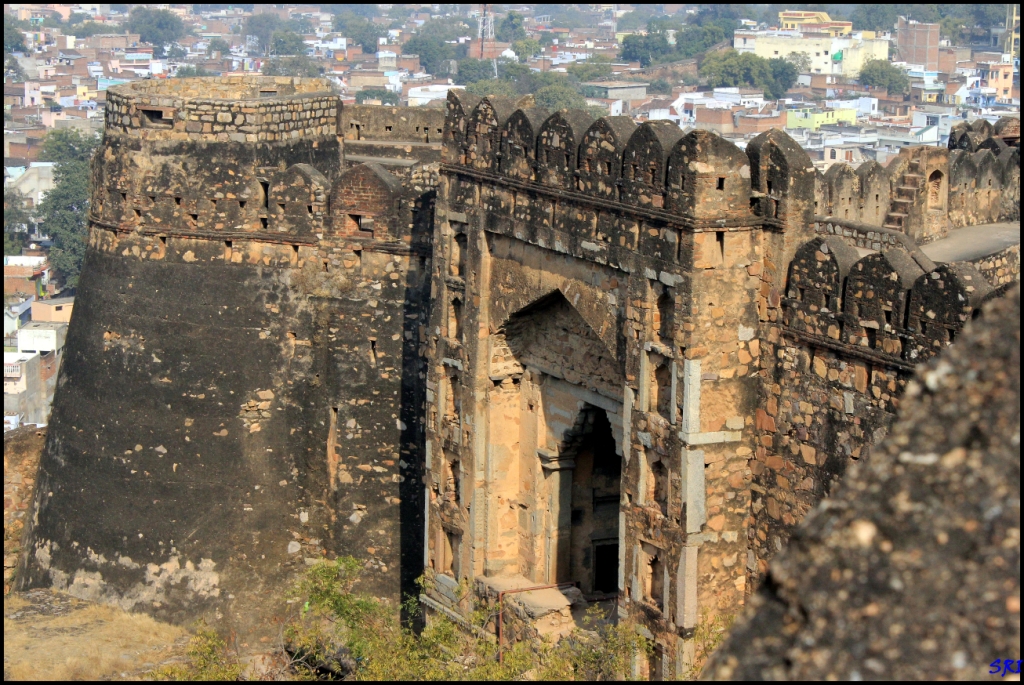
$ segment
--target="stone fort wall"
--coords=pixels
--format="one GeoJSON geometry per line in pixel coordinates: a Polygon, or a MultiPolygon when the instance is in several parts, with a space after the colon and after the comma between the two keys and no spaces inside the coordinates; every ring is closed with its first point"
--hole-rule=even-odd
{"type": "Polygon", "coordinates": [[[891,166],[815,173],[806,154],[781,131],[766,132],[742,151],[713,134],[652,122],[519,106],[510,100],[452,93],[445,110],[341,106],[319,80],[230,77],[113,87],[103,147],[95,161],[88,253],[41,470],[21,586],[53,585],[186,621],[207,611],[227,614],[241,633],[270,635],[280,590],[307,562],[347,552],[366,560],[366,589],[397,598],[425,569],[435,582],[424,598],[438,610],[459,613],[457,581],[470,578],[486,598],[497,596],[488,579],[559,580],[592,571],[597,557],[571,532],[576,509],[554,495],[590,487],[573,459],[605,421],[622,473],[581,515],[595,536],[618,519],[618,602],[654,635],[667,672],[683,667],[701,611],[733,613],[791,529],[842,472],[888,429],[912,366],[951,342],[982,301],[1019,279],[1019,252],[1012,248],[966,263],[934,264],[919,249],[957,226],[1019,217],[1019,156],[1011,145],[991,159],[989,138],[959,136],[956,150],[909,149],[891,166]],[[983,168],[982,184],[964,185],[970,168],[983,168]]]}
{"type": "Polygon", "coordinates": [[[418,471],[422,441],[423,367],[419,352],[428,287],[436,164],[413,162],[398,177],[377,163],[345,164],[337,124],[342,108],[323,81],[230,78],[144,82],[112,88],[104,142],[94,162],[88,250],[40,473],[43,484],[34,503],[34,524],[18,578],[22,587],[51,585],[180,621],[216,614],[247,639],[276,638],[286,589],[305,565],[326,555],[352,553],[366,560],[365,589],[394,599],[420,572],[402,568],[402,558],[420,558],[422,507],[418,471]],[[168,114],[154,123],[146,111],[168,114]]]}
{"type": "Polygon", "coordinates": [[[459,613],[458,579],[471,579],[484,599],[509,586],[575,581],[588,594],[596,558],[577,542],[574,525],[595,526],[602,514],[573,498],[584,492],[576,446],[602,411],[615,426],[610,437],[622,462],[618,534],[618,606],[641,620],[658,644],[654,667],[664,673],[684,667],[701,611],[732,613],[793,527],[841,474],[888,430],[913,366],[950,343],[984,300],[1020,275],[1015,247],[970,263],[934,264],[919,248],[961,225],[1016,218],[1017,157],[1006,153],[999,170],[968,190],[973,211],[953,218],[950,206],[963,200],[963,155],[943,149],[910,148],[887,169],[870,165],[854,174],[844,165],[817,175],[803,151],[778,130],[758,136],[744,152],[706,131],[683,132],[669,124],[519,107],[512,101],[459,94],[449,97],[436,225],[427,404],[427,520],[424,562],[434,581],[423,599],[438,612],[459,613]],[[1010,201],[988,195],[988,178],[1010,201]],[[536,541],[545,538],[562,542],[547,550],[536,541]]]}

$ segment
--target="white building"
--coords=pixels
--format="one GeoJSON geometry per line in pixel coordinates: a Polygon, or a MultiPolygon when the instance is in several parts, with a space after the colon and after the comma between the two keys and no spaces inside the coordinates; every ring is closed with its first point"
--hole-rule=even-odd
{"type": "Polygon", "coordinates": [[[855,99],[843,100],[825,100],[825,107],[831,109],[855,109],[858,117],[869,117],[878,114],[878,99],[871,97],[860,97],[855,99]]]}
{"type": "Polygon", "coordinates": [[[413,107],[425,106],[435,101],[445,101],[449,91],[455,89],[464,89],[465,86],[448,85],[440,84],[433,84],[431,85],[413,87],[408,90],[408,106],[413,107]]]}
{"type": "Polygon", "coordinates": [[[60,352],[64,346],[68,325],[62,322],[43,322],[31,321],[22,326],[17,332],[18,346],[18,353],[25,354],[39,353],[44,355],[53,352],[60,352]]]}

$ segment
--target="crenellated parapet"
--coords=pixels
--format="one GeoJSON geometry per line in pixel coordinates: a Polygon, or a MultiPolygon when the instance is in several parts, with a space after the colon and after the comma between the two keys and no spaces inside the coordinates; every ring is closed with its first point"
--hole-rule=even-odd
{"type": "Polygon", "coordinates": [[[898,368],[907,368],[929,358],[953,341],[963,326],[977,311],[994,288],[975,267],[969,263],[935,264],[917,250],[897,240],[875,243],[877,251],[851,246],[850,236],[855,230],[836,231],[831,223],[827,227],[834,230],[801,245],[789,267],[786,295],[782,302],[784,326],[806,341],[898,368]]]}

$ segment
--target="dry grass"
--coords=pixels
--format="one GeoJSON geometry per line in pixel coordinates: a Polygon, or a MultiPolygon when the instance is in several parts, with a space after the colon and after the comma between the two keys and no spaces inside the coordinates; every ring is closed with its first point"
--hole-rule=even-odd
{"type": "Polygon", "coordinates": [[[16,595],[4,599],[4,680],[94,680],[102,678],[139,678],[145,672],[182,653],[186,631],[181,628],[159,622],[146,615],[128,613],[113,607],[82,602],[72,602],[73,608],[64,615],[53,616],[36,613],[11,619],[10,614],[30,608],[31,603],[16,595]]]}

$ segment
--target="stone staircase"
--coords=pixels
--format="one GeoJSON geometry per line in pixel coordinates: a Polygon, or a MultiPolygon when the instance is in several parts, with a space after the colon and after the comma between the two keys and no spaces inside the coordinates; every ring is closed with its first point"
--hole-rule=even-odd
{"type": "Polygon", "coordinates": [[[896,186],[895,196],[892,200],[882,227],[906,233],[905,222],[909,214],[910,209],[918,195],[925,187],[925,177],[920,171],[920,161],[912,158],[908,163],[907,169],[902,173],[896,186]]]}

